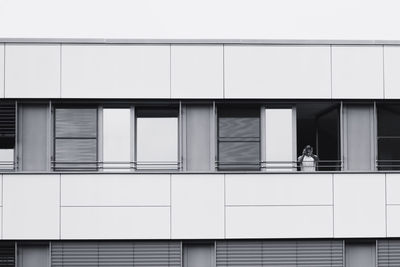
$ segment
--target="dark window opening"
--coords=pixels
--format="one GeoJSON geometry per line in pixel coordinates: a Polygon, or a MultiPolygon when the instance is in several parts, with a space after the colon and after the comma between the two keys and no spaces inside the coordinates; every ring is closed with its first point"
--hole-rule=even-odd
{"type": "Polygon", "coordinates": [[[260,108],[252,106],[220,106],[218,109],[218,159],[217,164],[218,170],[260,170],[261,165],[260,158],[260,108]]]}
{"type": "Polygon", "coordinates": [[[308,145],[313,148],[313,153],[318,156],[318,160],[316,164],[316,170],[321,171],[340,171],[342,165],[341,160],[340,137],[340,105],[336,103],[303,103],[296,106],[297,112],[297,156],[301,156],[304,148],[308,145]]]}
{"type": "Polygon", "coordinates": [[[0,170],[15,170],[16,168],[14,160],[14,151],[16,140],[15,142],[16,134],[16,106],[15,102],[1,102],[0,105],[0,170]]]}
{"type": "Polygon", "coordinates": [[[389,105],[377,105],[377,132],[378,157],[377,166],[378,170],[400,170],[400,105],[391,104],[389,105]]]}

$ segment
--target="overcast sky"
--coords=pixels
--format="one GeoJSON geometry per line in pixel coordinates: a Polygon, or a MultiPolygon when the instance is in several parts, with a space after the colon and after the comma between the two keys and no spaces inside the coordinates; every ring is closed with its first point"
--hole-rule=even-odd
{"type": "Polygon", "coordinates": [[[400,0],[208,0],[0,0],[0,38],[17,37],[28,38],[32,37],[91,38],[139,38],[196,39],[200,38],[223,39],[227,38],[238,39],[339,39],[400,40],[400,0]]]}

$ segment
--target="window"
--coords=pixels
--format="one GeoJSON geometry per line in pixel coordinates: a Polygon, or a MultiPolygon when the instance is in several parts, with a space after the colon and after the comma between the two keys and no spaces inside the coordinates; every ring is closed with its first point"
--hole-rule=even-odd
{"type": "Polygon", "coordinates": [[[133,148],[131,144],[131,109],[127,108],[103,108],[103,115],[103,161],[102,168],[106,171],[117,171],[130,170],[131,166],[131,152],[133,148]]]}
{"type": "Polygon", "coordinates": [[[162,169],[175,170],[180,169],[181,165],[179,161],[178,130],[178,108],[170,107],[164,108],[136,108],[136,168],[140,170],[153,169],[164,170],[162,169]]]}
{"type": "MultiPolygon", "coordinates": [[[[323,171],[336,171],[342,169],[340,142],[340,105],[337,103],[312,102],[308,103],[300,103],[296,105],[297,115],[297,156],[301,156],[304,148],[309,144],[313,149],[313,154],[317,155],[319,160],[318,161],[316,170],[323,171]]],[[[299,165],[299,171],[301,168],[299,165]]]]}
{"type": "Polygon", "coordinates": [[[226,106],[220,106],[218,109],[218,157],[217,166],[219,170],[260,170],[260,107],[226,106]]]}
{"type": "Polygon", "coordinates": [[[377,109],[378,123],[377,144],[378,142],[378,160],[377,164],[378,170],[400,170],[400,123],[399,125],[400,117],[400,105],[389,104],[391,105],[378,105],[377,109]]]}
{"type": "Polygon", "coordinates": [[[97,170],[97,108],[55,108],[55,130],[54,153],[54,157],[53,168],[56,170],[97,170]]]}
{"type": "Polygon", "coordinates": [[[15,103],[2,102],[0,105],[0,170],[15,170],[14,161],[14,157],[15,139],[16,133],[15,128],[16,118],[15,120],[16,114],[16,107],[15,103]]]}

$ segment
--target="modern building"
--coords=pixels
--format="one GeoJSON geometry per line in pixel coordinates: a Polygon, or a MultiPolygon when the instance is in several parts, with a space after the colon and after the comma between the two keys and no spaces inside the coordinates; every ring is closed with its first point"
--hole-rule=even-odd
{"type": "Polygon", "coordinates": [[[324,266],[369,267],[400,266],[400,78],[400,42],[392,41],[167,40],[67,39],[0,39],[0,155],[1,159],[0,192],[0,266],[37,267],[103,266],[202,267],[243,266],[324,266]],[[307,145],[312,146],[318,159],[297,160],[307,145]]]}

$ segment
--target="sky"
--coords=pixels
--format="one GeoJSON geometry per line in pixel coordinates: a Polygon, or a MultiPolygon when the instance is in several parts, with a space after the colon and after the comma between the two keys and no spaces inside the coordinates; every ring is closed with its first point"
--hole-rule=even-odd
{"type": "Polygon", "coordinates": [[[165,39],[305,39],[348,40],[400,40],[400,0],[208,0],[0,0],[0,38],[100,38],[165,39]]]}

